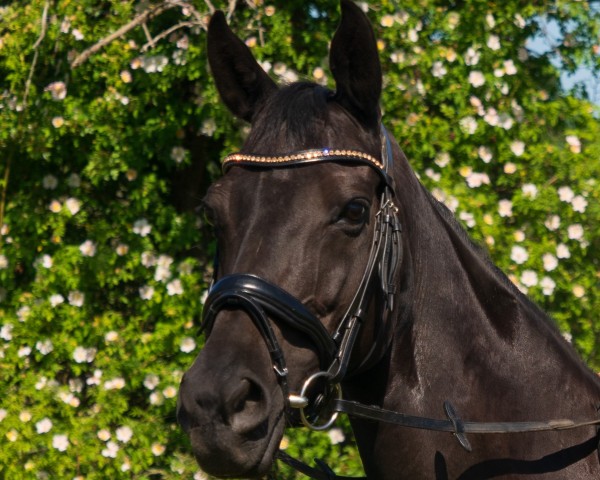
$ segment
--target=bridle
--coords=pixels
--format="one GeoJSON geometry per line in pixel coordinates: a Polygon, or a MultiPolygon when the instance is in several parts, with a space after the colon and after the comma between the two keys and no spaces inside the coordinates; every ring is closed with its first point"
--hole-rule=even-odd
{"type": "MultiPolygon", "coordinates": [[[[253,274],[230,274],[214,281],[204,305],[202,326],[208,338],[219,312],[224,309],[242,309],[249,315],[265,341],[288,407],[298,409],[303,424],[314,430],[326,430],[333,424],[340,412],[359,418],[384,422],[407,427],[452,433],[467,452],[472,450],[465,433],[507,433],[564,430],[600,424],[600,419],[578,422],[570,420],[553,420],[542,422],[463,422],[449,401],[444,403],[444,410],[447,418],[443,420],[413,416],[349,400],[342,399],[340,383],[347,376],[367,369],[383,357],[388,348],[390,340],[391,313],[394,309],[396,290],[395,277],[403,258],[402,231],[398,216],[398,209],[394,202],[395,186],[390,173],[393,167],[393,154],[388,132],[381,125],[381,160],[361,151],[325,148],[275,156],[235,153],[226,157],[223,162],[224,173],[234,166],[278,168],[329,162],[368,165],[376,171],[382,180],[379,209],[375,216],[375,228],[367,264],[360,283],[350,304],[332,336],[316,316],[294,296],[277,286],[253,274]],[[307,378],[299,393],[291,393],[287,382],[288,371],[284,355],[270,321],[275,321],[304,333],[311,339],[317,350],[321,370],[307,378]],[[349,371],[350,358],[361,326],[364,321],[377,279],[384,301],[376,338],[370,351],[358,366],[349,371]],[[308,393],[315,383],[325,384],[322,391],[311,403],[308,393]]],[[[337,476],[321,462],[318,469],[308,466],[279,450],[276,457],[311,478],[324,480],[351,478],[337,476]]]]}
{"type": "Polygon", "coordinates": [[[371,297],[371,290],[377,278],[384,297],[382,321],[372,349],[358,367],[354,368],[352,373],[363,370],[376,361],[387,349],[390,337],[385,327],[390,313],[394,307],[394,297],[396,293],[395,274],[402,260],[401,226],[398,217],[398,210],[394,203],[394,183],[389,173],[394,165],[390,139],[385,128],[381,125],[381,160],[361,151],[329,148],[310,150],[279,156],[252,155],[240,153],[231,154],[224,159],[222,168],[225,172],[234,166],[246,166],[276,168],[330,162],[368,165],[376,171],[382,180],[379,209],[375,216],[375,228],[367,264],[359,285],[351,302],[333,334],[329,333],[318,318],[293,296],[279,287],[253,274],[233,274],[222,277],[214,283],[205,302],[203,316],[203,328],[208,336],[221,309],[242,308],[254,322],[266,343],[273,365],[289,407],[299,409],[302,422],[310,428],[320,430],[330,428],[338,413],[331,414],[326,422],[318,421],[320,408],[328,405],[333,397],[341,398],[340,382],[346,377],[353,348],[366,315],[371,297]],[[304,333],[311,339],[317,349],[321,371],[308,378],[299,394],[290,393],[287,380],[288,372],[284,355],[273,330],[272,319],[304,333]],[[319,377],[327,381],[325,391],[317,399],[312,407],[313,413],[307,415],[308,400],[306,393],[319,377]]]}

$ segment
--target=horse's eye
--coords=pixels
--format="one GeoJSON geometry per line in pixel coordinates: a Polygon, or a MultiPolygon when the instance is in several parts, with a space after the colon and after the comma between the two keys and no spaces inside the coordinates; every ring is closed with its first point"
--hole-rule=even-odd
{"type": "Polygon", "coordinates": [[[360,199],[354,199],[347,204],[342,211],[339,219],[353,225],[357,225],[365,223],[368,219],[369,207],[368,203],[364,200],[360,199]]]}

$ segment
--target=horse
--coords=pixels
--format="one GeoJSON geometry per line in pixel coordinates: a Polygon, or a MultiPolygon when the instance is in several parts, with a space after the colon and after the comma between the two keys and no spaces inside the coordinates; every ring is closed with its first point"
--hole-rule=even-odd
{"type": "Polygon", "coordinates": [[[335,91],[305,81],[280,87],[264,72],[244,43],[230,29],[221,11],[211,17],[207,35],[207,52],[212,74],[223,102],[235,116],[252,124],[241,151],[224,158],[224,175],[211,186],[203,203],[218,242],[213,281],[202,316],[207,342],[181,381],[176,418],[188,436],[197,462],[208,474],[224,478],[265,476],[277,458],[284,427],[306,425],[318,429],[329,428],[338,410],[347,410],[366,475],[371,479],[431,479],[544,478],[563,479],[600,478],[598,415],[600,403],[600,380],[581,360],[545,313],[520,292],[467,235],[452,214],[422,186],[397,142],[383,127],[380,106],[382,74],[374,32],[366,15],[349,0],[341,0],[341,20],[330,45],[330,67],[336,86],[335,91]],[[469,430],[480,422],[503,422],[499,431],[469,430]],[[532,421],[546,422],[540,432],[531,427],[514,434],[508,426],[530,426],[532,421]],[[576,428],[560,429],[573,424],[554,420],[572,416],[576,428]],[[444,404],[448,421],[430,420],[443,416],[444,404]],[[419,426],[401,424],[415,418],[419,426]]]}

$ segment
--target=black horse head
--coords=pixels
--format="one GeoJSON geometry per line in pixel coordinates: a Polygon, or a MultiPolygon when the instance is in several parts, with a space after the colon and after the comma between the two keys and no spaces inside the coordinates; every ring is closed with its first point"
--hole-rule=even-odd
{"type": "MultiPolygon", "coordinates": [[[[241,151],[224,159],[225,175],[212,186],[204,202],[218,238],[217,280],[205,305],[204,320],[208,337],[204,348],[181,382],[177,419],[189,435],[197,462],[210,474],[223,477],[259,476],[269,472],[286,426],[300,423],[295,406],[311,403],[302,421],[323,424],[317,402],[339,393],[327,385],[341,383],[346,397],[416,414],[436,415],[447,398],[476,419],[523,420],[593,414],[600,395],[599,382],[575,357],[545,316],[514,288],[467,237],[445,208],[436,202],[420,184],[396,142],[382,129],[379,103],[383,79],[374,34],[366,16],[350,1],[342,0],[342,21],[331,43],[330,67],[336,82],[335,92],[311,83],[298,83],[279,88],[255,61],[246,45],[231,32],[222,13],[214,14],[208,30],[208,57],[221,98],[233,113],[253,125],[241,151]],[[560,398],[547,394],[565,390],[560,398]]],[[[595,435],[591,429],[557,438],[550,434],[507,441],[496,437],[476,445],[470,457],[444,434],[414,431],[357,420],[353,424],[364,465],[370,478],[456,478],[464,471],[468,478],[488,478],[498,473],[550,472],[561,462],[535,464],[537,459],[595,435]]],[[[573,478],[598,466],[597,459],[563,461],[573,478]]]]}

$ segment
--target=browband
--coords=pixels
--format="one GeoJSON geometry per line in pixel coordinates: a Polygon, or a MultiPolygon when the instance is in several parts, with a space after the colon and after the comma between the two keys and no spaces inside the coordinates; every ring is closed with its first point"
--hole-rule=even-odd
{"type": "Polygon", "coordinates": [[[394,192],[393,181],[389,174],[391,169],[392,153],[389,139],[386,129],[381,125],[382,147],[382,157],[381,161],[369,154],[357,150],[325,148],[308,150],[286,154],[272,156],[256,154],[249,154],[238,152],[227,155],[222,162],[222,167],[224,174],[233,166],[252,166],[285,167],[307,164],[327,162],[339,162],[365,164],[375,169],[390,189],[394,192]]]}

